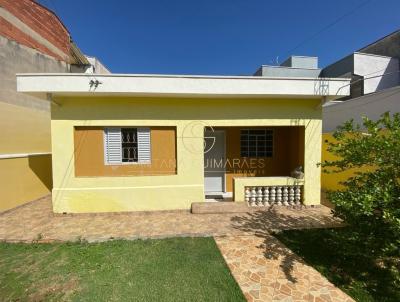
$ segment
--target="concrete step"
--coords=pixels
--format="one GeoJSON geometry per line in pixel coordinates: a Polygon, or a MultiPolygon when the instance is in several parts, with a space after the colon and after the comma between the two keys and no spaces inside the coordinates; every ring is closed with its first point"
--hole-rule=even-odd
{"type": "Polygon", "coordinates": [[[250,208],[248,206],[245,202],[227,202],[221,201],[219,202],[195,202],[191,204],[191,213],[196,214],[208,214],[229,213],[240,213],[249,212],[250,208]]]}

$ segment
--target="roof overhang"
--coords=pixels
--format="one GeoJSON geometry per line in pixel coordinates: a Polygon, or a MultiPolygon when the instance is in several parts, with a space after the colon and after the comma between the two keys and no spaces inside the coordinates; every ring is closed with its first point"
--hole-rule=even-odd
{"type": "Polygon", "coordinates": [[[150,97],[231,98],[268,98],[272,97],[283,98],[323,98],[327,101],[349,95],[349,89],[350,79],[340,78],[276,78],[245,76],[194,76],[118,74],[99,75],[95,74],[67,74],[17,74],[17,91],[45,98],[50,94],[57,96],[127,96],[150,97]]]}

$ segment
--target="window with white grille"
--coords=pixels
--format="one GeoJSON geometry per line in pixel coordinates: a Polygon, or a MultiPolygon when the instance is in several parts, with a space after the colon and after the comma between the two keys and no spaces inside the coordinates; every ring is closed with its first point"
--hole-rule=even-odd
{"type": "Polygon", "coordinates": [[[105,128],[104,133],[104,145],[105,163],[109,165],[131,164],[138,163],[151,163],[151,151],[150,128],[144,127],[111,127],[109,128],[105,128]]]}
{"type": "Polygon", "coordinates": [[[241,132],[241,136],[240,140],[241,144],[241,157],[273,157],[273,130],[267,129],[242,129],[241,132]]]}

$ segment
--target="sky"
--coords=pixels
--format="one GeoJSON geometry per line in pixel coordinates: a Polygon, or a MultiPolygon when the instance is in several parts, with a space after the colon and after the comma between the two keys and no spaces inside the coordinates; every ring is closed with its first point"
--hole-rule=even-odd
{"type": "Polygon", "coordinates": [[[260,65],[275,65],[282,62],[290,55],[301,55],[318,56],[320,67],[326,66],[368,44],[400,28],[400,0],[305,0],[301,1],[289,0],[270,1],[266,0],[144,0],[39,0],[42,4],[55,11],[69,30],[74,41],[85,54],[96,57],[114,73],[160,74],[237,75],[252,75],[260,65]]]}

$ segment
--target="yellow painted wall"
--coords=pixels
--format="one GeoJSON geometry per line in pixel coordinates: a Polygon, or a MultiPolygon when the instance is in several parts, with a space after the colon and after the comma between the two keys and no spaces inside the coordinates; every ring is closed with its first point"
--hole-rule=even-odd
{"type": "MultiPolygon", "coordinates": [[[[29,103],[22,105],[16,105],[0,101],[0,155],[7,155],[28,153],[51,153],[50,130],[50,111],[31,107],[29,103]]],[[[51,155],[34,156],[19,158],[6,158],[0,159],[0,184],[1,189],[0,202],[0,212],[10,209],[41,197],[50,193],[51,189],[51,155]]]]}
{"type": "MultiPolygon", "coordinates": [[[[337,190],[343,188],[338,182],[343,181],[354,175],[355,170],[350,169],[343,172],[337,173],[326,173],[322,172],[321,184],[321,188],[323,191],[332,190],[337,190]]],[[[327,151],[327,146],[328,148],[327,142],[333,142],[334,139],[331,133],[324,133],[322,136],[322,162],[327,161],[338,159],[334,155],[327,151]]]]}
{"type": "Polygon", "coordinates": [[[0,140],[0,154],[20,153],[41,152],[51,152],[50,126],[50,112],[45,110],[41,110],[31,107],[11,104],[0,101],[0,127],[1,131],[0,140]]]}
{"type": "Polygon", "coordinates": [[[11,209],[18,206],[41,197],[50,193],[52,184],[51,173],[51,155],[42,155],[29,157],[6,159],[0,159],[0,181],[1,187],[0,208],[0,212],[11,209]]]}
{"type": "Polygon", "coordinates": [[[174,99],[162,98],[158,99],[144,98],[90,98],[66,97],[57,99],[61,106],[52,106],[52,123],[53,183],[53,207],[55,212],[98,212],[121,211],[189,209],[192,202],[204,201],[204,176],[203,131],[205,126],[210,125],[217,127],[232,126],[305,126],[305,146],[304,155],[305,161],[304,204],[320,204],[320,168],[316,165],[321,159],[321,111],[318,100],[250,99],[174,99]],[[177,130],[177,175],[116,177],[75,177],[74,166],[74,126],[174,126],[177,130]]]}

